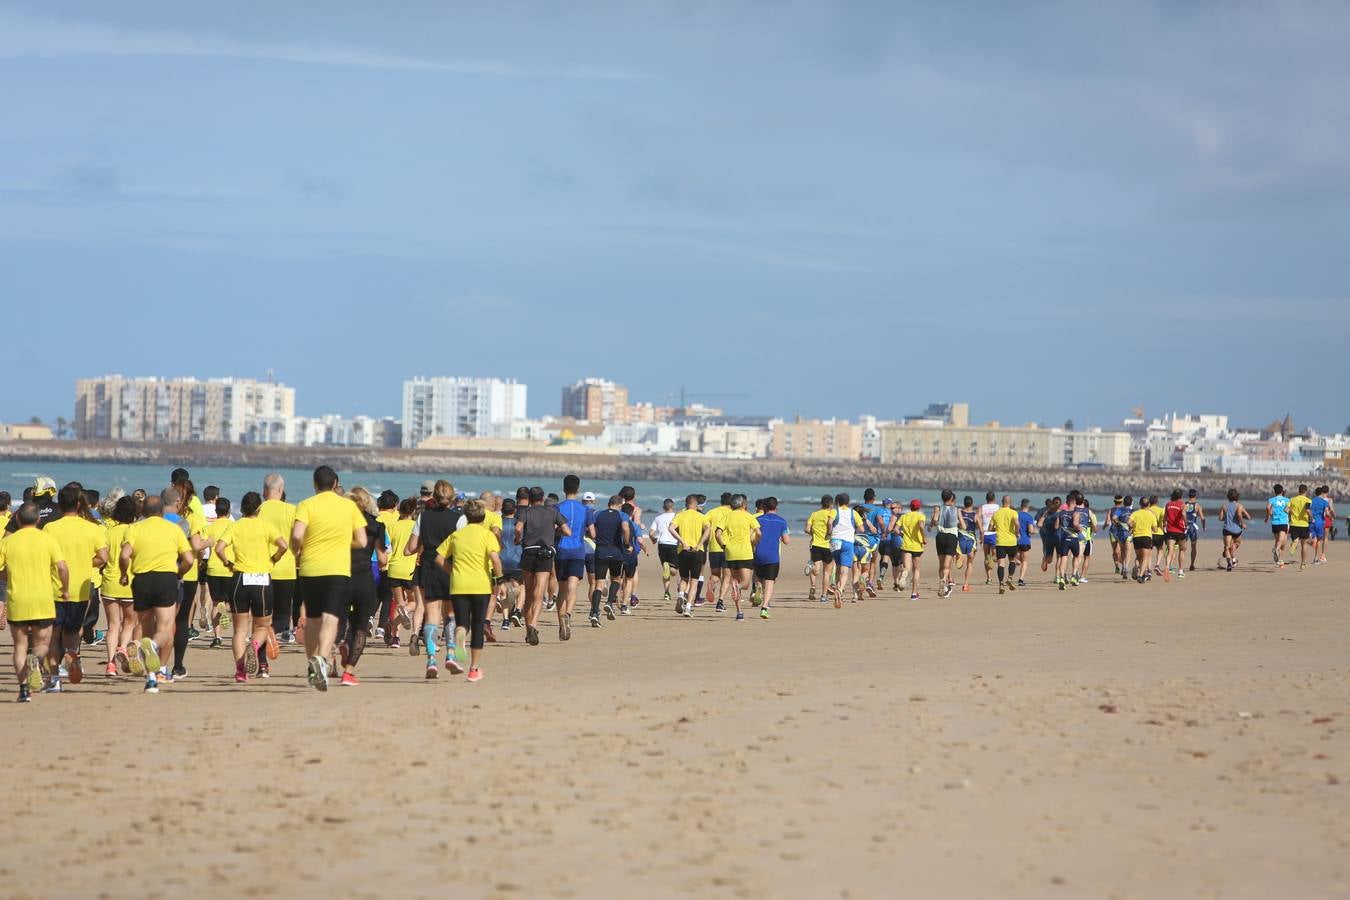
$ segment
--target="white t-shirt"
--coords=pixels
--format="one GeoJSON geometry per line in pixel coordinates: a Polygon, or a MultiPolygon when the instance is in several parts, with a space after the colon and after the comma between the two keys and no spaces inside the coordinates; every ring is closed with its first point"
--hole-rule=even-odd
{"type": "Polygon", "coordinates": [[[675,517],[674,511],[660,513],[653,521],[649,533],[656,538],[657,542],[662,545],[675,545],[679,542],[670,532],[669,527],[675,517]]]}
{"type": "Polygon", "coordinates": [[[840,507],[835,510],[836,517],[831,534],[831,539],[847,543],[853,543],[856,536],[855,520],[853,516],[854,510],[850,507],[840,507]]]}
{"type": "Polygon", "coordinates": [[[996,511],[1001,507],[996,503],[986,503],[979,508],[985,529],[984,534],[993,536],[996,532],[992,524],[992,517],[996,511]]]}

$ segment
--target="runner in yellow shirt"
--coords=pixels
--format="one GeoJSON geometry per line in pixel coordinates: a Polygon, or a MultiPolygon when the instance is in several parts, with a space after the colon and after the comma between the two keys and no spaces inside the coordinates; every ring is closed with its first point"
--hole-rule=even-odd
{"type": "Polygon", "coordinates": [[[734,585],[731,595],[736,611],[735,621],[741,621],[745,618],[740,603],[740,593],[749,590],[754,568],[754,555],[753,542],[760,530],[757,520],[746,508],[747,498],[745,494],[737,494],[731,497],[729,510],[713,524],[713,539],[721,543],[725,552],[724,577],[718,592],[717,609],[725,609],[724,598],[728,585],[734,585]]]}
{"type": "Polygon", "coordinates": [[[991,521],[995,536],[995,550],[1000,594],[1004,594],[1006,589],[1016,591],[1016,576],[1018,547],[1020,532],[1020,521],[1017,510],[1013,508],[1011,495],[1004,495],[999,509],[992,514],[991,521]]]}
{"type": "Polygon", "coordinates": [[[925,527],[929,518],[922,512],[922,501],[916,498],[909,502],[909,511],[898,517],[892,527],[901,537],[902,571],[899,582],[902,586],[908,580],[911,587],[911,600],[919,599],[920,561],[926,547],[926,538],[925,527]]]}
{"type": "Polygon", "coordinates": [[[218,633],[218,614],[227,609],[233,577],[215,549],[234,524],[230,514],[232,505],[228,498],[218,497],[211,503],[216,516],[203,531],[205,565],[205,579],[212,612],[211,618],[214,631],[211,648],[219,647],[223,643],[218,633]]]}
{"type": "Polygon", "coordinates": [[[833,562],[830,544],[830,525],[834,515],[833,511],[834,501],[831,495],[826,494],[821,497],[820,508],[809,515],[806,521],[804,532],[810,539],[808,573],[810,586],[808,600],[815,600],[818,595],[817,585],[821,586],[819,595],[823,596],[825,584],[830,583],[829,570],[833,562]]]}
{"type": "MultiPolygon", "coordinates": [[[[136,618],[132,605],[133,597],[131,588],[121,583],[119,567],[115,561],[103,568],[100,593],[107,623],[105,639],[108,653],[105,675],[127,674],[131,672],[127,649],[135,638],[136,618]]],[[[105,516],[106,538],[112,555],[119,555],[128,529],[136,519],[136,500],[129,495],[117,499],[110,514],[105,516]]]]}
{"type": "Polygon", "coordinates": [[[1157,519],[1151,508],[1151,498],[1140,497],[1140,507],[1130,514],[1128,523],[1136,559],[1133,569],[1133,578],[1141,584],[1151,579],[1150,564],[1150,557],[1154,550],[1154,532],[1157,527],[1157,519]]]}
{"type": "MultiPolygon", "coordinates": [[[[708,581],[707,595],[710,600],[714,594],[717,598],[717,611],[725,610],[725,606],[721,599],[726,585],[730,580],[730,570],[725,568],[726,554],[725,548],[719,541],[717,533],[726,517],[731,511],[731,492],[723,492],[720,499],[720,505],[706,513],[711,529],[708,548],[708,562],[710,573],[708,581]]],[[[694,605],[699,605],[699,600],[696,596],[694,605]]]]}
{"type": "MultiPolygon", "coordinates": [[[[296,642],[293,630],[300,619],[299,608],[296,604],[296,587],[297,569],[295,555],[289,550],[274,567],[271,576],[273,607],[273,629],[278,644],[290,644],[296,642]]],[[[285,537],[291,534],[295,520],[296,506],[285,500],[285,480],[279,473],[271,473],[264,477],[263,490],[263,503],[259,513],[260,517],[268,521],[285,537]]]]}
{"type": "Polygon", "coordinates": [[[711,526],[706,517],[698,508],[698,495],[690,494],[685,499],[685,509],[675,515],[668,529],[677,541],[677,567],[680,580],[676,600],[676,613],[691,618],[693,606],[690,596],[702,571],[706,547],[711,535],[711,526]]]}
{"type": "Polygon", "coordinates": [[[60,668],[66,669],[71,684],[79,684],[83,677],[79,651],[84,618],[101,582],[101,570],[108,564],[109,554],[106,529],[78,514],[84,491],[78,487],[69,484],[57,493],[57,505],[61,517],[48,521],[43,530],[54,537],[61,547],[68,571],[69,600],[56,602],[56,621],[48,656],[48,663],[52,673],[45,691],[60,692],[60,668]]]}
{"type": "Polygon", "coordinates": [[[241,499],[242,518],[230,524],[213,547],[213,557],[228,573],[227,601],[232,617],[232,649],[235,661],[235,682],[244,684],[250,676],[270,677],[266,654],[260,651],[269,637],[273,612],[270,579],[272,568],[287,552],[287,540],[271,522],[258,516],[263,502],[259,493],[250,491],[241,499]]]}
{"type": "Polygon", "coordinates": [[[1297,542],[1299,550],[1299,570],[1306,570],[1308,545],[1311,531],[1310,509],[1312,502],[1308,485],[1300,484],[1296,495],[1290,499],[1287,507],[1289,526],[1290,551],[1292,557],[1293,543],[1297,542]]]}
{"type": "Polygon", "coordinates": [[[38,507],[31,502],[22,504],[14,516],[16,530],[0,540],[0,565],[8,584],[6,611],[13,638],[13,664],[19,684],[18,702],[31,702],[31,692],[42,687],[44,660],[48,652],[56,615],[53,582],[57,584],[61,600],[69,600],[69,572],[56,539],[37,528],[39,517],[38,507]]]}
{"type": "Polygon", "coordinates": [[[500,538],[485,525],[486,511],[482,501],[475,499],[465,503],[466,525],[454,532],[439,545],[436,551],[435,563],[451,573],[452,594],[451,599],[455,612],[457,646],[463,646],[464,638],[468,638],[471,653],[467,681],[476,682],[482,679],[480,661],[484,645],[488,608],[496,581],[501,578],[500,538]]]}
{"type": "Polygon", "coordinates": [[[393,609],[390,626],[386,633],[386,644],[394,649],[401,649],[399,628],[412,626],[412,615],[417,602],[413,582],[417,558],[405,552],[412,536],[417,505],[417,499],[410,497],[401,501],[398,511],[399,518],[389,525],[387,531],[390,542],[388,573],[393,609]]]}
{"type": "Polygon", "coordinates": [[[133,596],[133,608],[138,615],[143,636],[140,642],[128,648],[130,669],[133,674],[146,674],[145,693],[158,693],[160,679],[169,681],[170,672],[160,656],[174,641],[175,616],[181,599],[180,578],[196,564],[191,544],[180,524],[164,519],[166,504],[176,509],[179,494],[175,488],[167,488],[158,496],[145,496],[142,508],[144,518],[127,529],[119,555],[120,583],[124,586],[130,585],[133,596]]]}

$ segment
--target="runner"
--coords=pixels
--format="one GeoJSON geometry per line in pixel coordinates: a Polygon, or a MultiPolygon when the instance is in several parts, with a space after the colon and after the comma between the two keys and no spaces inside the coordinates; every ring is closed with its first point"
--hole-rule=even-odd
{"type": "Polygon", "coordinates": [[[826,594],[833,597],[835,609],[842,608],[843,589],[852,590],[854,577],[854,545],[857,532],[862,526],[861,516],[849,506],[850,499],[847,493],[839,493],[834,497],[835,507],[830,519],[830,546],[834,567],[834,581],[827,586],[826,594]]]}
{"type": "Polygon", "coordinates": [[[639,581],[638,564],[640,555],[651,555],[643,540],[644,532],[642,524],[634,519],[633,515],[638,509],[631,503],[625,502],[620,511],[629,517],[632,528],[632,539],[624,561],[621,594],[620,615],[630,615],[630,609],[640,602],[637,594],[639,581]],[[627,603],[622,602],[623,597],[627,597],[627,603]]]}
{"type": "Polygon", "coordinates": [[[822,495],[820,503],[820,508],[809,515],[806,521],[804,532],[810,541],[809,551],[809,601],[817,600],[819,584],[819,598],[824,601],[832,558],[830,540],[830,524],[833,517],[833,498],[829,495],[822,495]]]}
{"type": "MultiPolygon", "coordinates": [[[[375,500],[366,488],[358,486],[348,491],[348,498],[358,509],[363,518],[365,540],[352,546],[350,554],[350,588],[348,606],[345,612],[345,627],[339,622],[339,630],[345,632],[338,646],[343,673],[340,680],[341,686],[360,686],[355,672],[370,637],[372,626],[380,608],[377,580],[380,569],[387,569],[389,556],[387,532],[377,517],[378,508],[375,500]]],[[[456,653],[454,644],[448,642],[446,663],[451,672],[459,674],[453,661],[462,658],[462,652],[456,653]]]]}
{"type": "MultiPolygon", "coordinates": [[[[100,594],[104,609],[107,628],[105,639],[108,656],[105,675],[111,677],[119,673],[130,674],[127,650],[135,636],[136,618],[132,605],[133,596],[130,587],[121,584],[119,566],[113,563],[103,567],[100,594]]],[[[105,517],[106,539],[111,553],[119,554],[128,528],[136,519],[134,498],[123,495],[115,501],[109,515],[105,517]]]]}
{"type": "Polygon", "coordinates": [[[1080,577],[1082,530],[1084,518],[1078,507],[1079,493],[1075,490],[1066,494],[1063,505],[1059,509],[1054,520],[1057,533],[1056,583],[1060,590],[1065,590],[1068,585],[1078,586],[1080,577]]]}
{"type": "Polygon", "coordinates": [[[182,528],[164,517],[166,505],[176,505],[179,494],[174,488],[168,488],[158,496],[145,496],[142,506],[144,518],[127,528],[119,554],[120,584],[131,588],[134,609],[140,621],[141,641],[128,647],[129,669],[133,675],[146,675],[144,693],[158,693],[160,681],[171,681],[170,672],[159,654],[174,641],[175,618],[181,599],[181,579],[195,564],[192,546],[182,528]]]}
{"type": "Polygon", "coordinates": [[[762,586],[762,604],[760,608],[760,618],[766,620],[771,619],[771,607],[776,581],[780,573],[781,558],[780,549],[789,543],[790,526],[786,520],[777,513],[778,499],[771,496],[763,499],[763,515],[757,519],[758,528],[753,539],[754,547],[755,575],[762,586]]]}
{"type": "MultiPolygon", "coordinates": [[[[1309,487],[1305,484],[1300,484],[1296,495],[1290,499],[1288,509],[1291,563],[1295,541],[1298,547],[1299,570],[1306,570],[1308,545],[1311,532],[1311,517],[1310,512],[1312,499],[1309,495],[1309,487]]],[[[1314,550],[1314,561],[1317,554],[1314,550]]]]}
{"type": "MultiPolygon", "coordinates": [[[[174,504],[162,493],[166,520],[176,521],[185,534],[193,553],[193,566],[182,575],[180,598],[175,617],[173,636],[173,665],[166,678],[160,680],[169,682],[186,677],[185,658],[189,643],[193,636],[192,621],[193,611],[198,602],[198,589],[204,563],[206,521],[200,500],[196,497],[193,482],[185,476],[175,482],[178,498],[174,504]]],[[[204,599],[202,612],[206,613],[207,627],[217,634],[220,618],[208,600],[204,599]]]]}
{"type": "Polygon", "coordinates": [[[1091,560],[1093,543],[1096,533],[1099,529],[1099,523],[1095,513],[1091,510],[1087,498],[1079,491],[1078,495],[1078,510],[1080,515],[1082,542],[1082,558],[1079,573],[1079,584],[1087,583],[1088,568],[1091,560]]]}
{"type": "Polygon", "coordinates": [[[1174,489],[1164,510],[1165,545],[1164,580],[1170,580],[1171,572],[1176,571],[1179,579],[1185,577],[1185,559],[1187,523],[1183,493],[1180,489],[1174,489]],[[1173,565],[1174,555],[1176,564],[1174,570],[1173,565]]]}
{"type": "Polygon", "coordinates": [[[1237,552],[1241,545],[1244,531],[1251,519],[1250,515],[1240,502],[1239,492],[1235,489],[1230,489],[1227,493],[1227,505],[1221,510],[1220,517],[1223,528],[1223,553],[1220,559],[1220,567],[1232,572],[1237,563],[1237,552]]]}
{"type": "Polygon", "coordinates": [[[416,558],[405,551],[411,540],[418,503],[417,499],[410,497],[399,502],[398,513],[399,518],[388,526],[389,550],[388,576],[391,607],[388,617],[390,625],[386,633],[386,644],[392,649],[401,649],[400,628],[413,626],[413,614],[418,602],[413,586],[416,568],[416,558]]]}
{"type": "Polygon", "coordinates": [[[503,575],[496,588],[489,620],[485,626],[485,639],[489,642],[496,642],[492,621],[498,614],[502,614],[502,630],[510,628],[510,616],[514,614],[523,583],[523,575],[521,569],[521,548],[516,542],[515,528],[517,503],[506,497],[502,502],[503,532],[499,554],[503,569],[503,575]]]}
{"type": "MultiPolygon", "coordinates": [[[[53,479],[47,476],[37,476],[32,488],[24,490],[24,503],[32,502],[38,512],[37,528],[42,529],[47,522],[61,516],[56,504],[57,485],[53,479]]],[[[16,516],[9,519],[4,526],[5,533],[14,533],[20,526],[16,516]]]]}
{"type": "MultiPolygon", "coordinates": [[[[203,534],[206,545],[203,551],[205,558],[205,582],[211,607],[217,610],[221,604],[229,606],[233,577],[229,570],[218,558],[215,548],[233,524],[230,514],[231,504],[227,498],[218,497],[218,491],[214,501],[206,504],[206,509],[213,514],[203,534]]],[[[213,636],[210,646],[214,648],[223,645],[217,631],[213,636]]]]}
{"type": "MultiPolygon", "coordinates": [[[[635,526],[634,531],[635,545],[646,532],[646,528],[643,517],[644,511],[637,502],[635,488],[630,485],[625,485],[619,490],[619,495],[623,500],[625,505],[633,506],[630,517],[635,526]]],[[[624,590],[628,598],[628,606],[636,607],[640,601],[636,594],[638,577],[635,570],[631,577],[625,576],[624,590]]],[[[637,550],[635,546],[630,555],[637,556],[637,550]]],[[[641,552],[649,554],[644,545],[641,552]]]]}
{"type": "Polygon", "coordinates": [[[962,592],[969,592],[970,588],[969,583],[975,552],[980,543],[979,512],[975,507],[973,497],[968,495],[963,498],[962,508],[959,512],[960,520],[960,529],[958,533],[958,556],[955,566],[964,570],[962,592]]]}
{"type": "MultiPolygon", "coordinates": [[[[591,528],[591,532],[596,542],[596,557],[597,577],[608,579],[608,596],[604,603],[604,610],[607,618],[612,622],[616,617],[615,606],[620,594],[623,568],[630,544],[635,541],[632,520],[619,509],[623,503],[621,496],[610,496],[607,508],[597,514],[591,528]]],[[[601,593],[598,589],[592,593],[589,620],[592,628],[601,628],[600,617],[601,593]]]]}
{"type": "Polygon", "coordinates": [[[1056,564],[1056,572],[1059,568],[1056,559],[1058,544],[1058,529],[1057,522],[1062,500],[1058,497],[1047,499],[1045,505],[1037,514],[1035,523],[1042,540],[1042,557],[1041,566],[1042,572],[1047,572],[1052,564],[1056,564]]]}
{"type": "Polygon", "coordinates": [[[1113,568],[1114,574],[1120,574],[1123,553],[1125,548],[1120,539],[1121,535],[1117,521],[1123,505],[1123,496],[1118,494],[1114,496],[1112,505],[1106,513],[1105,526],[1112,554],[1113,568]]]}
{"type": "Polygon", "coordinates": [[[259,493],[251,491],[244,494],[239,507],[243,517],[233,523],[225,516],[228,527],[215,541],[212,558],[229,573],[226,584],[226,601],[232,617],[232,652],[235,663],[235,683],[244,683],[252,676],[271,677],[265,647],[272,635],[273,600],[271,589],[271,571],[288,552],[287,539],[270,521],[259,516],[264,501],[259,493]]]}
{"type": "Polygon", "coordinates": [[[1207,523],[1204,510],[1197,498],[1198,492],[1195,488],[1190,488],[1184,506],[1187,528],[1187,541],[1189,545],[1189,568],[1192,573],[1196,570],[1196,562],[1200,529],[1207,529],[1207,523]]]}
{"type": "Polygon", "coordinates": [[[710,538],[711,528],[706,516],[698,509],[698,495],[690,494],[685,497],[685,509],[675,516],[669,530],[677,539],[679,585],[676,600],[676,613],[691,618],[693,605],[690,595],[697,586],[697,580],[702,571],[706,546],[710,538]]]}
{"type": "Polygon", "coordinates": [[[565,498],[556,508],[568,524],[569,533],[558,540],[555,568],[560,588],[560,600],[556,607],[560,642],[570,640],[571,632],[570,625],[571,615],[575,606],[578,585],[586,575],[588,507],[577,498],[580,487],[580,478],[573,473],[563,478],[563,490],[565,498]]]}
{"type": "MultiPolygon", "coordinates": [[[[273,605],[273,626],[279,643],[290,644],[295,643],[294,628],[300,617],[300,610],[296,603],[296,589],[297,567],[295,556],[288,546],[287,552],[274,566],[270,574],[270,583],[273,605]]],[[[285,500],[285,481],[279,473],[270,473],[263,479],[263,501],[258,514],[285,537],[289,537],[292,532],[295,519],[296,507],[285,500]]]]}
{"type": "MultiPolygon", "coordinates": [[[[718,537],[719,532],[727,515],[731,512],[732,492],[722,492],[720,499],[720,505],[706,514],[712,529],[709,543],[708,562],[710,572],[707,589],[707,597],[716,597],[716,611],[720,612],[725,610],[723,599],[727,585],[731,577],[731,571],[725,567],[726,552],[718,537]]],[[[701,605],[699,598],[695,597],[695,606],[701,605]]]]}
{"type": "MultiPolygon", "coordinates": [[[[893,526],[902,538],[902,561],[903,571],[900,578],[901,585],[908,583],[911,589],[910,600],[919,599],[919,588],[921,577],[921,559],[926,547],[926,538],[925,527],[929,518],[923,514],[921,499],[915,498],[909,502],[909,511],[898,518],[893,526]]],[[[939,596],[946,596],[944,583],[940,583],[939,596]]]]}
{"type": "MultiPolygon", "coordinates": [[[[1021,502],[1018,510],[1019,530],[1016,561],[1023,574],[1027,569],[1032,543],[1032,533],[1037,530],[1036,521],[1036,514],[1030,510],[1031,500],[1024,498],[1021,502]]],[[[1025,579],[1019,576],[1016,582],[1016,587],[1025,587],[1025,579]]]]}
{"type": "MultiPolygon", "coordinates": [[[[1000,506],[990,518],[995,534],[995,550],[997,561],[998,590],[1000,595],[1008,591],[1016,591],[1016,576],[1019,538],[1021,529],[1018,511],[1013,508],[1011,495],[1004,495],[1000,506]]],[[[1074,495],[1070,493],[1068,502],[1073,503],[1074,495]]]]}
{"type": "Polygon", "coordinates": [[[352,551],[368,547],[367,522],[356,504],[336,492],[339,483],[337,473],[326,464],[314,470],[313,481],[315,494],[298,504],[290,538],[290,546],[298,561],[297,587],[306,617],[304,638],[310,685],[320,691],[327,691],[330,671],[329,659],[333,651],[340,619],[350,613],[352,601],[352,551]]]}
{"type": "Polygon", "coordinates": [[[1164,526],[1165,516],[1165,507],[1159,503],[1157,495],[1149,495],[1148,511],[1155,517],[1155,527],[1152,534],[1153,548],[1152,558],[1154,574],[1164,575],[1163,563],[1166,543],[1164,526]]]}
{"type": "Polygon", "coordinates": [[[670,527],[675,517],[673,498],[666,498],[662,505],[662,512],[653,519],[648,539],[657,547],[658,559],[661,564],[663,598],[668,604],[672,598],[671,587],[672,580],[677,576],[678,558],[678,541],[670,531],[670,527]]]}
{"type": "MultiPolygon", "coordinates": [[[[582,496],[582,502],[586,509],[585,530],[583,536],[583,542],[586,548],[586,554],[585,564],[587,580],[587,591],[586,596],[589,598],[595,594],[598,585],[595,562],[595,542],[590,533],[590,527],[593,523],[598,511],[595,506],[596,498],[594,493],[587,491],[582,496]]],[[[702,577],[700,573],[700,585],[702,577]]]]}
{"type": "Polygon", "coordinates": [[[1289,526],[1289,499],[1284,494],[1283,485],[1277,484],[1274,487],[1274,495],[1268,499],[1265,520],[1270,524],[1273,537],[1272,558],[1278,568],[1284,568],[1283,553],[1288,538],[1289,526]]]}
{"type": "Polygon", "coordinates": [[[731,596],[736,612],[735,621],[744,621],[744,614],[741,608],[741,594],[749,592],[754,566],[754,542],[760,531],[757,521],[746,509],[747,496],[743,494],[736,494],[731,499],[730,511],[722,517],[714,527],[714,536],[723,546],[726,554],[724,570],[727,574],[718,593],[718,609],[724,609],[724,597],[728,585],[735,584],[731,596]]]}
{"type": "Polygon", "coordinates": [[[937,532],[935,542],[939,568],[939,598],[949,597],[953,590],[952,567],[959,554],[959,537],[961,521],[960,512],[955,505],[955,493],[949,489],[944,489],[941,493],[941,505],[934,508],[930,527],[935,528],[937,532]]]}
{"type": "Polygon", "coordinates": [[[416,580],[421,593],[421,602],[414,612],[409,650],[411,656],[417,656],[420,648],[426,655],[425,678],[434,680],[438,675],[438,648],[436,637],[449,614],[450,586],[446,570],[435,565],[435,551],[454,531],[461,513],[454,505],[455,489],[449,481],[441,479],[432,483],[431,492],[420,515],[414,524],[413,532],[403,554],[418,557],[416,580]]]}
{"type": "Polygon", "coordinates": [[[516,542],[523,548],[521,565],[526,581],[526,592],[524,614],[527,644],[537,646],[539,642],[537,621],[553,575],[557,538],[571,536],[571,529],[566,518],[553,506],[545,505],[545,491],[536,485],[528,490],[529,506],[516,511],[516,542]]]}
{"type": "Polygon", "coordinates": [[[0,543],[0,570],[4,573],[7,586],[6,614],[13,639],[13,665],[18,683],[18,703],[31,702],[31,693],[43,686],[43,661],[48,655],[56,614],[53,586],[58,586],[57,595],[63,603],[70,601],[69,572],[58,540],[38,529],[40,514],[36,503],[23,503],[7,525],[15,526],[0,543]]]}
{"type": "Polygon", "coordinates": [[[980,520],[983,537],[982,548],[986,578],[986,585],[990,585],[995,564],[997,535],[992,522],[993,515],[1001,508],[995,500],[995,492],[991,490],[986,493],[986,502],[980,508],[980,520]]]}
{"type": "Polygon", "coordinates": [[[1124,580],[1128,580],[1129,558],[1131,543],[1131,531],[1129,519],[1134,510],[1132,497],[1117,495],[1116,503],[1108,517],[1108,524],[1114,551],[1113,555],[1116,565],[1115,571],[1124,580]]]}
{"type": "Polygon", "coordinates": [[[1322,564],[1326,562],[1325,549],[1329,539],[1330,528],[1328,524],[1334,520],[1335,512],[1334,505],[1329,496],[1329,487],[1324,485],[1316,488],[1310,508],[1310,534],[1314,556],[1314,564],[1322,564]]]}
{"type": "Polygon", "coordinates": [[[485,524],[486,510],[482,500],[470,500],[465,505],[466,525],[451,534],[436,550],[436,564],[449,573],[453,592],[450,599],[454,606],[456,629],[464,629],[464,636],[457,635],[459,647],[467,640],[471,649],[467,677],[468,682],[479,682],[483,677],[480,663],[484,646],[489,604],[496,584],[503,572],[499,551],[501,540],[485,524]]]}
{"type": "Polygon", "coordinates": [[[1151,579],[1150,564],[1150,557],[1154,550],[1154,531],[1157,526],[1157,520],[1150,508],[1150,498],[1141,496],[1139,508],[1131,513],[1128,520],[1130,528],[1132,545],[1135,553],[1135,562],[1131,576],[1141,585],[1151,579]]]}
{"type": "Polygon", "coordinates": [[[63,669],[67,673],[71,684],[78,684],[84,679],[80,656],[81,634],[87,608],[90,603],[98,604],[98,586],[102,580],[101,571],[108,564],[109,554],[106,529],[77,514],[84,494],[78,486],[66,485],[57,494],[58,518],[49,520],[43,531],[56,539],[67,569],[67,595],[55,603],[55,620],[47,657],[50,675],[44,692],[60,692],[63,669]]]}

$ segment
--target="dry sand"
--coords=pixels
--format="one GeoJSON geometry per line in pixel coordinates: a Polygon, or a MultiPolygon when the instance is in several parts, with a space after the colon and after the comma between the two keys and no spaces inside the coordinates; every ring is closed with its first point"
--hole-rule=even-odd
{"type": "MultiPolygon", "coordinates": [[[[363,687],[318,694],[305,686],[301,653],[286,650],[271,681],[234,686],[228,650],[192,649],[189,679],[146,697],[134,679],[91,677],[65,694],[0,706],[9,776],[0,835],[0,895],[171,898],[208,895],[365,897],[416,896],[872,897],[876,896],[1251,897],[1350,897],[1350,612],[1343,545],[1318,569],[1273,571],[1265,541],[1251,541],[1238,574],[1204,570],[1179,583],[1142,586],[1112,580],[1104,558],[1091,585],[1060,593],[1035,570],[1031,587],[1003,598],[982,585],[944,601],[932,596],[932,559],[920,602],[893,594],[838,610],[805,601],[801,543],[789,549],[782,601],[772,622],[704,611],[688,622],[653,597],[656,567],[645,559],[646,599],[634,615],[595,631],[579,626],[570,645],[524,646],[520,629],[487,651],[484,682],[423,681],[420,662],[399,651],[373,650],[362,664],[363,687]]],[[[1207,539],[1202,557],[1212,566],[1217,544],[1207,539]]]]}

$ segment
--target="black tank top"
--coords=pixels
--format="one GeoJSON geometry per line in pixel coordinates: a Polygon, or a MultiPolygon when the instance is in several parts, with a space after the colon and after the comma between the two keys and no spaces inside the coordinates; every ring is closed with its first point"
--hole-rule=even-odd
{"type": "Polygon", "coordinates": [[[421,565],[427,567],[433,566],[437,549],[455,530],[458,519],[463,511],[457,507],[442,509],[427,507],[421,514],[419,526],[419,538],[421,549],[419,560],[421,565]]]}

